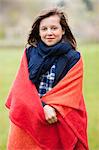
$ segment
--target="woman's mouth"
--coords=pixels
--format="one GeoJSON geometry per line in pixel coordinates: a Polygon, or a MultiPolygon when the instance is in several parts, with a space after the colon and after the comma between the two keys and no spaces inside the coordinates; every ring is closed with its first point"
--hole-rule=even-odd
{"type": "Polygon", "coordinates": [[[45,38],[48,40],[54,40],[56,38],[45,38]]]}

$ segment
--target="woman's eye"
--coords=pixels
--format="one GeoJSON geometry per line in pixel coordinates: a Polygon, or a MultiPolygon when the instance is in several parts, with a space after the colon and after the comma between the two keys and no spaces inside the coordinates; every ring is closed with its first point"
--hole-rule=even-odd
{"type": "Polygon", "coordinates": [[[56,30],[58,28],[56,27],[52,27],[52,30],[56,30]]]}
{"type": "Polygon", "coordinates": [[[48,29],[46,28],[41,28],[42,31],[46,31],[48,29]]]}
{"type": "MultiPolygon", "coordinates": [[[[45,27],[40,29],[41,31],[45,31],[49,30],[49,29],[45,27]]],[[[55,27],[51,27],[50,30],[57,30],[59,28],[55,27]]]]}

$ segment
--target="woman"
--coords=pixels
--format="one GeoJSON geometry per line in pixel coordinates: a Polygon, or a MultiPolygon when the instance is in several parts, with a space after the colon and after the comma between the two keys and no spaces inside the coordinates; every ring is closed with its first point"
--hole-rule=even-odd
{"type": "Polygon", "coordinates": [[[10,115],[11,124],[8,141],[8,150],[22,150],[20,149],[29,150],[88,150],[87,137],[86,131],[87,126],[87,122],[86,111],[83,98],[82,89],[83,66],[81,57],[80,53],[76,49],[76,41],[69,27],[65,16],[63,12],[57,9],[51,9],[53,10],[44,11],[37,18],[32,25],[32,29],[29,35],[28,40],[28,44],[23,55],[19,70],[16,77],[11,90],[7,99],[6,105],[10,110],[10,115]]]}

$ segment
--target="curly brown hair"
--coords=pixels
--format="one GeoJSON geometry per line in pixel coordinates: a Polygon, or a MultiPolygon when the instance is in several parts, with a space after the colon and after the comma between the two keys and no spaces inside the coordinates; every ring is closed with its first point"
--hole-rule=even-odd
{"type": "Polygon", "coordinates": [[[77,45],[76,41],[73,35],[67,22],[67,19],[65,14],[64,16],[64,12],[58,8],[52,8],[54,9],[47,10],[43,10],[40,14],[35,20],[33,23],[32,28],[28,37],[28,41],[27,44],[31,45],[36,46],[37,42],[41,41],[40,40],[39,31],[39,26],[42,19],[43,21],[43,19],[54,15],[58,15],[60,19],[60,24],[62,27],[62,28],[65,32],[65,34],[63,36],[64,41],[69,41],[76,50],[76,45],[77,45]]]}

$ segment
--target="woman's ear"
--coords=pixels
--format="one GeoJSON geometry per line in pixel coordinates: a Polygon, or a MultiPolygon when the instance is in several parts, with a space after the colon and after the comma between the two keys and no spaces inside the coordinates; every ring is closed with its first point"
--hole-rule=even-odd
{"type": "Polygon", "coordinates": [[[64,29],[62,35],[66,34],[65,33],[65,30],[64,29]]]}

